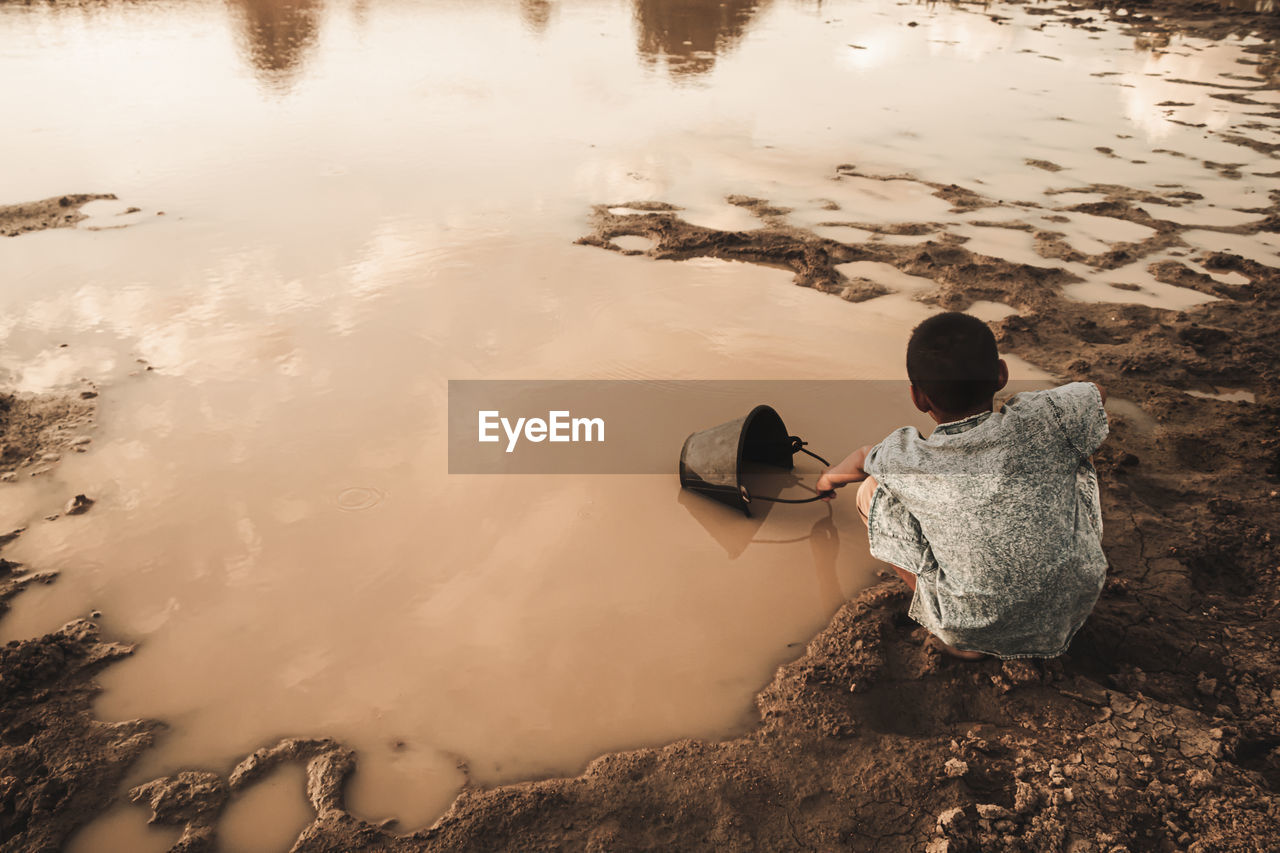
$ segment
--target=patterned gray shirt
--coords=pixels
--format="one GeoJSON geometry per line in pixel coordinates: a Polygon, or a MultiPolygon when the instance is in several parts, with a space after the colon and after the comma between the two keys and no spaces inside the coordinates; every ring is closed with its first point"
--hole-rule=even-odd
{"type": "Polygon", "coordinates": [[[1107,563],[1101,545],[1102,523],[1096,473],[1089,458],[1108,434],[1107,418],[1097,386],[1079,381],[1052,390],[1016,394],[997,412],[986,412],[938,426],[926,440],[913,426],[899,429],[873,448],[863,466],[880,483],[872,498],[868,522],[870,549],[874,557],[915,573],[918,583],[908,614],[949,645],[1002,657],[1051,657],[1061,654],[1093,608],[1104,580],[1107,563]]]}

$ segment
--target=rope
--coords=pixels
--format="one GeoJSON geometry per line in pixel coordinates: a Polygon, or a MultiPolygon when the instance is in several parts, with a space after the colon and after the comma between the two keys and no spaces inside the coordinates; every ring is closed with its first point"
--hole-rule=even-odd
{"type": "Polygon", "coordinates": [[[761,496],[752,496],[750,500],[762,500],[777,503],[800,504],[815,502],[829,496],[834,496],[834,490],[815,494],[814,496],[802,499],[789,499],[777,497],[761,496]]]}
{"type": "MultiPolygon", "coordinates": [[[[744,486],[740,486],[740,491],[748,503],[752,500],[761,500],[776,503],[799,504],[814,502],[829,497],[835,497],[834,489],[822,492],[815,492],[814,496],[801,499],[792,499],[764,496],[751,496],[744,486]]],[[[806,449],[807,442],[796,436],[791,436],[791,453],[802,452],[821,462],[824,466],[829,468],[830,464],[827,460],[815,453],[806,449]]],[[[801,487],[813,491],[811,488],[802,484],[801,487]]]]}

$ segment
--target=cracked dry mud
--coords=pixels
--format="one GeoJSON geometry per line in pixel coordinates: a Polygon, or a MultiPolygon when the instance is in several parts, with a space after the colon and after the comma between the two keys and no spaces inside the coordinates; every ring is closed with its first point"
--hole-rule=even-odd
{"type": "MultiPolygon", "coordinates": [[[[789,268],[798,284],[861,302],[887,292],[875,280],[843,275],[839,264],[870,260],[934,282],[920,298],[940,308],[963,310],[976,301],[1003,302],[1017,312],[993,324],[1002,348],[1066,380],[1094,379],[1137,408],[1112,416],[1112,434],[1098,455],[1110,575],[1095,612],[1066,655],[1053,661],[959,662],[939,655],[905,614],[908,593],[891,578],[859,594],[757,697],[760,725],[742,737],[720,742],[691,741],[599,757],[578,777],[464,791],[434,827],[403,836],[353,817],[344,807],[343,786],[357,765],[352,751],[334,741],[287,739],[247,756],[228,777],[191,770],[135,787],[126,798],[183,833],[174,850],[214,850],[217,819],[226,806],[282,763],[303,765],[315,821],[297,838],[296,851],[759,849],[950,851],[1250,851],[1272,848],[1280,834],[1279,554],[1273,534],[1280,526],[1280,270],[1228,251],[1197,251],[1181,239],[1187,230],[1243,235],[1280,231],[1280,197],[1244,225],[1186,225],[1162,216],[1193,200],[1185,189],[1089,185],[1060,191],[1099,193],[1101,201],[1053,206],[988,198],[970,188],[930,182],[927,187],[971,223],[1028,232],[1044,264],[1019,263],[970,251],[948,223],[845,223],[832,202],[829,220],[884,235],[918,235],[922,243],[840,242],[788,223],[787,211],[762,199],[732,197],[762,221],[755,231],[725,232],[688,224],[674,205],[651,201],[597,206],[585,244],[620,251],[612,239],[629,234],[655,241],[647,256],[665,260],[711,257],[789,268]],[[1059,262],[1107,270],[1144,262],[1155,279],[1216,298],[1188,310],[1074,301],[1061,291],[1081,278],[1059,262]],[[1153,233],[1086,255],[1040,221],[1084,213],[1145,226],[1153,233]],[[1252,392],[1253,403],[1190,396],[1225,387],[1252,392]],[[1008,207],[1024,210],[1026,217],[983,219],[1008,207]]],[[[101,723],[90,716],[94,673],[131,649],[103,640],[93,623],[79,619],[55,633],[0,648],[0,851],[57,851],[74,831],[115,802],[126,771],[162,728],[161,722],[101,723]]],[[[89,398],[4,398],[4,473],[23,477],[57,461],[93,417],[89,398]]],[[[1259,18],[1200,3],[1163,4],[1160,21],[1133,5],[1127,21],[1151,32],[1177,27],[1215,35],[1259,27],[1259,18]]],[[[0,559],[0,613],[24,586],[54,577],[0,559]]],[[[1045,11],[1079,27],[1116,12],[1063,6],[1045,11]]],[[[841,166],[832,179],[916,180],[841,166]]],[[[1277,62],[1271,50],[1260,51],[1258,70],[1274,90],[1277,62]]],[[[1247,180],[1236,164],[1203,163],[1222,180],[1247,180]]],[[[1214,93],[1223,100],[1264,105],[1241,91],[1214,93]]],[[[1028,157],[1029,168],[1055,174],[1056,163],[1028,157]]],[[[1275,157],[1242,137],[1234,143],[1275,157]]]]}

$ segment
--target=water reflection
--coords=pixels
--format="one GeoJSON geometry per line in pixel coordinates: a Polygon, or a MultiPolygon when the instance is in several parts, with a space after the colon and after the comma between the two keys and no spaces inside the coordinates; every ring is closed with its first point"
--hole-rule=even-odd
{"type": "Polygon", "coordinates": [[[520,0],[520,16],[526,28],[536,34],[542,34],[547,30],[552,16],[553,8],[551,0],[520,0]]]}
{"type": "Polygon", "coordinates": [[[238,35],[240,50],[264,87],[282,93],[287,92],[298,80],[305,62],[318,40],[319,20],[323,7],[320,0],[227,0],[233,15],[239,19],[241,29],[238,35]]]}
{"type": "Polygon", "coordinates": [[[652,68],[664,63],[672,77],[691,77],[710,72],[718,55],[732,49],[743,36],[748,26],[759,11],[769,5],[768,0],[728,0],[718,3],[701,0],[636,0],[635,19],[639,28],[638,50],[645,63],[652,68]]]}

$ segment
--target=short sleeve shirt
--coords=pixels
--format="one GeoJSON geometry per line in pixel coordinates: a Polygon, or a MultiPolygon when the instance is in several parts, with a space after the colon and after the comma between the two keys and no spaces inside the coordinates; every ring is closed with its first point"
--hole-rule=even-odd
{"type": "Polygon", "coordinates": [[[1106,561],[1101,545],[1102,523],[1096,473],[1089,458],[1106,437],[1109,426],[1099,390],[1091,383],[1073,383],[1050,390],[1016,394],[997,412],[985,412],[937,427],[926,439],[913,426],[898,429],[870,451],[863,468],[879,482],[870,506],[868,525],[871,554],[917,575],[916,591],[908,614],[948,644],[1005,658],[1060,655],[1093,608],[1105,577],[1106,561]]]}

